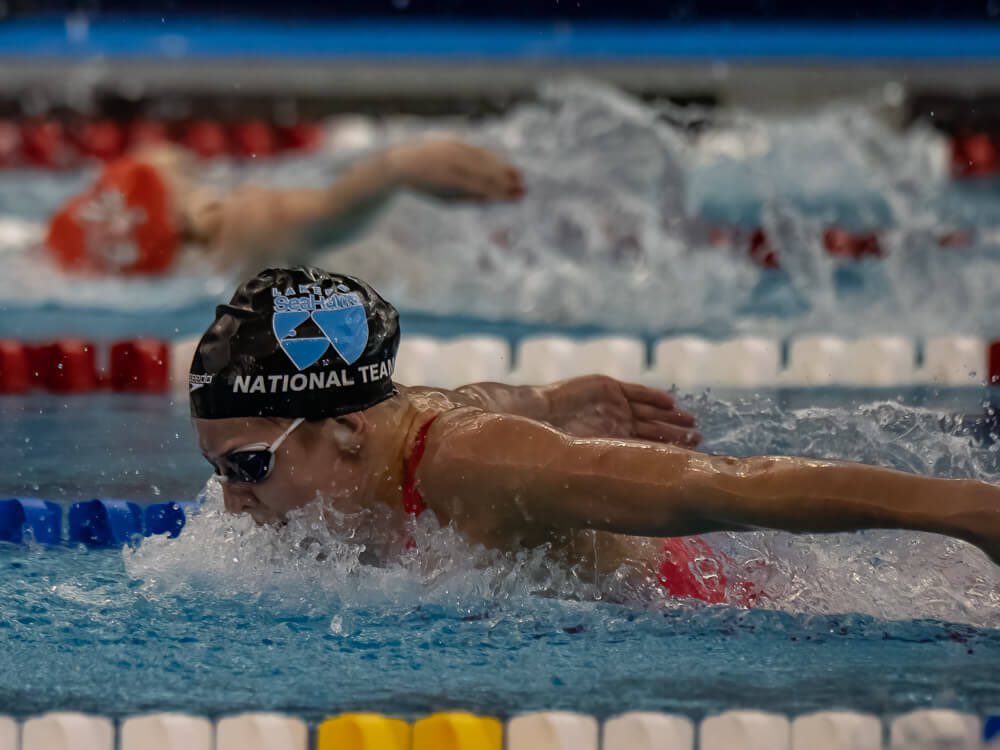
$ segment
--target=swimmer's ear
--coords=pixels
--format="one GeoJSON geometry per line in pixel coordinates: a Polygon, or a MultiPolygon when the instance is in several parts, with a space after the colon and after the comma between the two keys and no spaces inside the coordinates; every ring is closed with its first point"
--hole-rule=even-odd
{"type": "Polygon", "coordinates": [[[339,451],[343,453],[356,454],[360,453],[366,441],[369,426],[367,420],[362,412],[356,412],[344,416],[326,420],[326,425],[339,451]]]}

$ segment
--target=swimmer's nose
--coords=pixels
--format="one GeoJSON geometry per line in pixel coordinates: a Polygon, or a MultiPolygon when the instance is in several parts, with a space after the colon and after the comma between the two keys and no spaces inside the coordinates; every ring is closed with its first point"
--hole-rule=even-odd
{"type": "Polygon", "coordinates": [[[257,504],[251,493],[244,489],[241,489],[237,483],[226,483],[223,488],[224,507],[227,512],[237,514],[247,512],[257,504]]]}

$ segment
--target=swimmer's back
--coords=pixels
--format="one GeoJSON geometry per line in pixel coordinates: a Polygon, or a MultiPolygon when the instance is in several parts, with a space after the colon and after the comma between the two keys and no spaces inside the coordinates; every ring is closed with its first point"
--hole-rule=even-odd
{"type": "MultiPolygon", "coordinates": [[[[470,541],[501,550],[545,546],[552,558],[576,569],[583,575],[593,575],[601,578],[619,572],[624,572],[631,584],[639,585],[644,581],[653,579],[662,554],[662,540],[589,530],[556,531],[541,527],[529,533],[520,530],[516,537],[492,523],[472,524],[464,522],[461,531],[470,541]],[[627,571],[620,570],[627,565],[627,571]]],[[[407,429],[406,456],[412,456],[417,445],[426,440],[429,446],[451,433],[476,429],[476,420],[488,415],[474,396],[454,390],[425,387],[406,387],[397,385],[401,396],[408,400],[408,412],[404,420],[407,429]]],[[[422,492],[428,506],[443,524],[451,523],[446,502],[422,492]]],[[[423,475],[421,466],[416,469],[416,482],[419,489],[423,475]]]]}

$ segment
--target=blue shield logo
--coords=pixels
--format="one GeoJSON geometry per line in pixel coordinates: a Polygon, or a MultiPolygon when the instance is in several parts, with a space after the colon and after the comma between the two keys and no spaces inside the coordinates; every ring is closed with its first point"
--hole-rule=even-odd
{"type": "Polygon", "coordinates": [[[340,309],[316,311],[312,313],[313,319],[330,342],[340,357],[348,364],[353,364],[364,352],[368,343],[369,331],[365,309],[360,303],[340,309]]]}
{"type": "Polygon", "coordinates": [[[364,352],[367,346],[369,331],[364,307],[356,297],[349,295],[333,295],[336,304],[345,305],[335,309],[304,311],[290,311],[274,312],[272,319],[272,328],[282,349],[299,370],[306,369],[321,359],[331,344],[346,364],[353,364],[364,352]],[[310,318],[324,336],[298,336],[295,330],[310,318]]]}

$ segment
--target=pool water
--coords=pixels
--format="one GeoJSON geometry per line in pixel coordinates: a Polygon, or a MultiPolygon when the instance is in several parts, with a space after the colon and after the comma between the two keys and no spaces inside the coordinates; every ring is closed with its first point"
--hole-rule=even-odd
{"type": "MultiPolygon", "coordinates": [[[[66,501],[108,496],[146,502],[203,497],[204,504],[178,539],[154,538],[124,552],[0,544],[0,709],[19,716],[65,707],[116,716],[147,710],[184,710],[207,715],[272,708],[314,719],[335,711],[362,709],[409,716],[452,707],[503,716],[522,710],[564,708],[602,716],[629,709],[659,709],[697,716],[735,706],[795,713],[836,707],[890,714],[921,706],[949,706],[984,714],[1000,706],[1000,572],[976,548],[932,535],[887,533],[801,537],[759,532],[711,538],[735,560],[733,574],[754,580],[767,594],[756,611],[678,603],[614,577],[598,585],[585,572],[554,565],[539,552],[501,555],[470,547],[426,516],[415,531],[419,553],[393,558],[378,554],[380,540],[309,508],[280,531],[221,514],[219,492],[195,447],[184,397],[103,395],[70,397],[0,397],[0,497],[27,496],[66,501]]],[[[316,249],[317,262],[366,277],[402,308],[405,334],[490,332],[512,339],[545,330],[575,333],[619,330],[646,337],[689,331],[712,337],[751,333],[782,337],[804,332],[996,335],[1000,302],[1000,207],[994,183],[953,184],[939,162],[933,135],[918,128],[902,136],[882,126],[876,102],[841,104],[807,118],[763,119],[743,114],[714,114],[714,128],[697,136],[679,124],[692,113],[650,106],[594,84],[568,81],[494,122],[456,124],[469,138],[505,149],[526,170],[529,195],[522,205],[449,207],[407,194],[396,199],[367,235],[342,250],[316,249]],[[758,269],[742,250],[713,248],[705,237],[716,224],[766,227],[781,256],[781,271],[758,269]],[[824,226],[883,229],[886,259],[842,263],[820,249],[824,226]],[[952,228],[973,230],[969,247],[942,251],[935,237],[952,228]]],[[[736,455],[776,453],[858,460],[926,474],[1000,481],[1000,458],[982,389],[872,391],[824,390],[695,394],[684,401],[698,416],[708,450],[736,455]]],[[[163,280],[69,278],[44,265],[22,240],[0,230],[0,336],[30,339],[79,334],[99,341],[140,334],[170,338],[200,332],[236,280],[190,268],[163,280]]],[[[89,176],[24,173],[0,175],[0,220],[36,223],[89,176]]],[[[254,176],[275,183],[322,184],[351,153],[243,170],[215,164],[211,177],[254,176]]],[[[372,124],[374,145],[427,129],[427,124],[372,124]]]]}
{"type": "Polygon", "coordinates": [[[454,569],[427,591],[413,575],[379,590],[362,592],[331,569],[321,585],[307,575],[272,575],[258,563],[256,589],[228,588],[225,578],[185,584],[175,579],[151,584],[130,576],[120,553],[4,547],[0,551],[4,610],[0,705],[16,716],[69,707],[115,717],[150,710],[176,710],[211,716],[247,710],[279,710],[314,720],[341,710],[372,710],[394,715],[417,715],[453,707],[502,716],[528,709],[573,709],[602,717],[629,709],[659,709],[695,716],[732,707],[756,707],[794,714],[836,706],[889,714],[914,707],[947,705],[984,713],[1000,703],[996,674],[1000,650],[1000,631],[921,618],[892,622],[857,614],[823,615],[694,608],[651,609],[509,592],[499,585],[492,594],[471,589],[454,569]]]}
{"type": "MultiPolygon", "coordinates": [[[[597,588],[584,571],[558,568],[540,554],[498,555],[470,547],[426,517],[417,531],[419,556],[371,560],[362,534],[329,530],[312,509],[280,531],[254,528],[248,519],[222,515],[218,488],[208,483],[202,508],[177,539],[152,538],[126,551],[0,544],[3,649],[0,653],[0,706],[18,716],[66,706],[116,716],[147,710],[183,710],[207,715],[270,708],[317,719],[333,711],[363,709],[410,716],[453,706],[500,716],[527,709],[566,708],[603,716],[630,709],[659,709],[699,716],[724,708],[756,707],[794,713],[835,706],[889,714],[920,706],[952,706],[983,713],[1000,705],[1000,574],[977,549],[936,536],[888,533],[804,537],[759,533],[713,537],[769,595],[757,611],[670,602],[612,581],[597,588]]],[[[978,412],[982,391],[855,393],[842,391],[696,396],[686,401],[700,416],[709,450],[739,454],[774,452],[842,457],[942,475],[1000,479],[997,448],[943,417],[978,412]]],[[[211,473],[194,448],[185,408],[164,397],[63,398],[39,396],[0,399],[0,434],[12,467],[0,479],[0,496],[32,495],[63,500],[122,496],[145,501],[195,497],[211,473]]]]}

